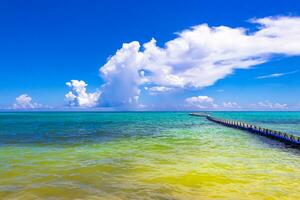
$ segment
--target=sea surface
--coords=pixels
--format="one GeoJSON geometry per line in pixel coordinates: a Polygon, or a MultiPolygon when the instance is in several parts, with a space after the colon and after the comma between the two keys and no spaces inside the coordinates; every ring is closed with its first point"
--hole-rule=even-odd
{"type": "MultiPolygon", "coordinates": [[[[250,199],[300,199],[300,149],[296,149],[277,141],[219,125],[200,117],[189,116],[187,112],[149,112],[107,113],[85,112],[40,112],[32,113],[22,112],[18,113],[0,113],[0,199],[123,199],[250,199]]],[[[300,112],[212,112],[214,116],[245,121],[262,126],[295,134],[300,136],[300,112]]]]}

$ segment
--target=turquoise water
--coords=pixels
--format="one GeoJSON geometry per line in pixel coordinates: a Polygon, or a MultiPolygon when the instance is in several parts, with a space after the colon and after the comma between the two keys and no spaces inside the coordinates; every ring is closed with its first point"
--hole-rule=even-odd
{"type": "MultiPolygon", "coordinates": [[[[51,113],[0,113],[0,199],[111,199],[268,199],[300,199],[300,150],[291,148],[285,144],[239,130],[224,127],[208,121],[204,118],[193,117],[184,112],[107,113],[74,113],[55,112],[51,113]]],[[[279,130],[300,135],[300,112],[214,112],[215,116],[246,121],[279,130]]]]}
{"type": "Polygon", "coordinates": [[[250,122],[248,123],[259,125],[263,127],[286,132],[296,135],[300,136],[300,112],[214,112],[213,115],[216,116],[224,118],[233,119],[241,121],[250,122]]]}

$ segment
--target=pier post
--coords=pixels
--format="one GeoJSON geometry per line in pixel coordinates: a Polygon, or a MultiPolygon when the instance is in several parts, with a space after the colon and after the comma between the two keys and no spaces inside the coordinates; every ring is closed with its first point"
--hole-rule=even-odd
{"type": "Polygon", "coordinates": [[[245,130],[249,131],[249,132],[264,136],[287,143],[294,145],[292,146],[300,147],[300,137],[290,134],[285,133],[280,131],[273,130],[268,128],[265,128],[251,124],[246,123],[241,121],[231,120],[219,118],[216,118],[204,113],[190,113],[190,115],[195,116],[201,117],[205,117],[209,120],[216,123],[222,124],[222,125],[238,129],[245,130]]]}

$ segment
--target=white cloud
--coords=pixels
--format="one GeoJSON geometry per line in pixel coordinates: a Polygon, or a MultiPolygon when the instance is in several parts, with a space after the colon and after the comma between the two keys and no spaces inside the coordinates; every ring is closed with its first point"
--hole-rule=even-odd
{"type": "Polygon", "coordinates": [[[216,110],[287,110],[291,108],[287,105],[289,104],[275,102],[275,103],[268,101],[268,100],[260,102],[242,106],[236,102],[225,102],[218,104],[212,97],[204,96],[193,96],[195,97],[190,97],[185,99],[185,108],[192,109],[216,110]]]}
{"type": "Polygon", "coordinates": [[[15,109],[36,109],[44,107],[40,104],[33,102],[32,103],[32,98],[26,94],[23,94],[21,95],[16,98],[16,102],[13,104],[12,108],[15,109]]]}
{"type": "Polygon", "coordinates": [[[208,108],[216,108],[219,106],[216,104],[214,104],[214,99],[210,97],[206,96],[196,96],[194,97],[190,97],[185,99],[186,104],[188,107],[203,108],[201,109],[208,108]]]}
{"type": "Polygon", "coordinates": [[[257,104],[251,104],[250,107],[257,109],[273,110],[275,110],[288,109],[288,105],[284,103],[283,104],[281,103],[273,103],[267,100],[266,101],[255,103],[257,104]]]}
{"type": "Polygon", "coordinates": [[[87,107],[95,107],[98,103],[101,93],[98,91],[97,91],[93,93],[87,93],[86,86],[87,88],[87,84],[83,81],[73,80],[70,81],[65,84],[71,88],[71,91],[66,94],[65,97],[67,101],[68,101],[70,106],[87,107]]]}
{"type": "Polygon", "coordinates": [[[230,108],[234,109],[241,108],[238,104],[239,103],[233,102],[223,102],[222,105],[224,108],[230,108]]]}
{"type": "Polygon", "coordinates": [[[132,42],[128,44],[125,43],[121,49],[117,51],[115,55],[111,57],[108,61],[104,66],[100,68],[100,73],[102,77],[106,82],[102,88],[102,97],[101,104],[104,106],[113,106],[117,107],[128,106],[133,106],[138,105],[138,101],[140,93],[139,87],[143,82],[143,76],[144,72],[139,70],[142,68],[142,62],[144,61],[144,57],[143,53],[139,52],[140,44],[137,42],[132,42]]]}
{"type": "Polygon", "coordinates": [[[188,103],[211,103],[215,100],[213,98],[206,96],[194,96],[196,97],[191,97],[186,99],[185,101],[188,103]]]}
{"type": "Polygon", "coordinates": [[[270,60],[273,55],[282,55],[291,56],[300,55],[300,17],[267,17],[259,19],[252,19],[250,22],[258,25],[257,31],[251,32],[244,28],[240,27],[234,28],[226,26],[210,27],[206,24],[201,24],[180,32],[176,38],[165,43],[163,47],[157,46],[154,39],[143,45],[143,49],[140,48],[139,42],[124,43],[122,48],[116,52],[116,54],[109,58],[106,64],[100,68],[101,75],[106,82],[102,89],[103,93],[101,99],[102,105],[111,106],[124,106],[137,105],[140,94],[140,86],[151,85],[161,92],[165,92],[171,89],[201,88],[209,86],[231,74],[237,69],[246,69],[252,66],[264,63],[270,60]],[[170,88],[164,91],[163,88],[170,88]]]}
{"type": "Polygon", "coordinates": [[[189,110],[193,109],[214,110],[264,110],[268,111],[285,110],[290,110],[297,109],[297,107],[289,107],[289,105],[285,103],[280,103],[276,102],[274,103],[267,100],[256,103],[255,103],[248,105],[240,105],[239,103],[235,102],[228,102],[216,103],[216,101],[214,98],[207,96],[193,96],[195,97],[190,97],[185,99],[185,105],[181,108],[189,110]]]}
{"type": "Polygon", "coordinates": [[[196,96],[194,97],[190,97],[185,99],[186,104],[188,107],[205,109],[222,110],[226,109],[225,110],[229,109],[234,110],[238,110],[242,108],[238,103],[234,102],[224,102],[220,104],[215,103],[215,101],[212,97],[204,96],[196,96]]]}
{"type": "Polygon", "coordinates": [[[163,93],[170,92],[174,90],[174,88],[167,87],[161,86],[154,86],[152,87],[145,87],[143,88],[151,93],[148,94],[154,95],[159,93],[163,93]]]}
{"type": "Polygon", "coordinates": [[[296,71],[289,72],[283,73],[275,73],[267,75],[259,76],[255,78],[260,79],[275,78],[280,77],[296,73],[298,72],[298,70],[296,71]]]}

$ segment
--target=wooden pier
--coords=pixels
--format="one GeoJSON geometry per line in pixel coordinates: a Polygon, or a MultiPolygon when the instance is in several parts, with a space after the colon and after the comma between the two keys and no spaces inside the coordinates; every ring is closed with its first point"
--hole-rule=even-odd
{"type": "Polygon", "coordinates": [[[264,136],[295,146],[300,147],[300,137],[294,135],[279,131],[277,131],[265,128],[251,124],[245,123],[246,122],[232,120],[224,119],[213,117],[208,114],[204,113],[191,113],[189,114],[193,116],[204,117],[211,121],[225,126],[243,130],[256,134],[264,136]]]}

